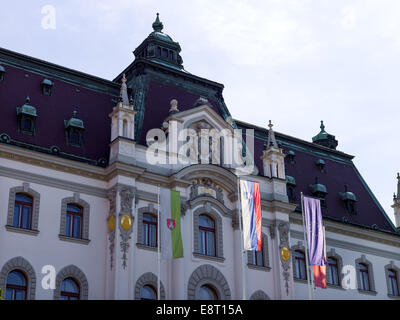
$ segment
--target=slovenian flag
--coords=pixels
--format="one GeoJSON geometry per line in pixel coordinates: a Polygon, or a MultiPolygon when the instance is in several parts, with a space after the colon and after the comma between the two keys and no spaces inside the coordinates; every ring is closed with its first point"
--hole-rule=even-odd
{"type": "Polygon", "coordinates": [[[242,209],[243,232],[244,244],[244,250],[255,250],[260,251],[262,243],[262,217],[260,197],[260,187],[258,182],[254,182],[242,180],[240,180],[241,205],[242,209]]]}
{"type": "Polygon", "coordinates": [[[183,258],[183,249],[181,231],[181,216],[180,195],[179,191],[162,188],[160,190],[160,215],[159,219],[160,227],[160,233],[161,257],[164,259],[179,258],[183,258]]]}

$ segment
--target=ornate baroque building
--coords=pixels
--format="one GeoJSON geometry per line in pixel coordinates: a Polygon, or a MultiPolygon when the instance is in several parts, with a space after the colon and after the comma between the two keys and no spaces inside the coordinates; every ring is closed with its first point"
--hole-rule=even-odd
{"type": "Polygon", "coordinates": [[[164,32],[158,15],[152,33],[134,50],[135,60],[112,81],[99,78],[0,48],[0,285],[7,299],[128,299],[155,298],[157,294],[157,238],[158,186],[179,190],[181,195],[181,226],[185,257],[161,263],[161,299],[242,299],[243,288],[247,299],[308,299],[300,193],[320,198],[326,230],[328,269],[326,290],[316,289],[316,299],[399,299],[400,261],[399,194],[394,198],[397,226],[393,225],[353,163],[353,156],[338,150],[338,141],[321,126],[321,131],[309,142],[274,131],[271,123],[267,129],[233,119],[224,100],[222,84],[193,75],[184,69],[180,45],[164,32]],[[225,163],[215,164],[214,150],[210,155],[210,163],[188,164],[177,163],[151,164],[146,157],[149,148],[146,136],[154,127],[171,139],[174,133],[190,128],[199,133],[203,129],[232,132],[236,129],[252,129],[253,147],[249,148],[243,139],[242,159],[253,156],[255,167],[245,178],[260,183],[261,194],[263,243],[262,251],[256,254],[248,252],[244,263],[245,277],[243,282],[237,187],[238,179],[234,169],[225,163]],[[55,267],[55,289],[47,289],[41,285],[48,265],[55,267]]]}

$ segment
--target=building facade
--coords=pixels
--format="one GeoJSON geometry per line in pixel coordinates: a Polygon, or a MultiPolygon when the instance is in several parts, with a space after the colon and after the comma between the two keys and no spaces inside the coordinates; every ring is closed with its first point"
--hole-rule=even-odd
{"type": "Polygon", "coordinates": [[[161,261],[160,299],[270,299],[309,299],[305,268],[305,254],[300,197],[301,193],[321,199],[327,246],[327,289],[315,289],[315,299],[398,299],[400,282],[399,194],[395,197],[396,227],[390,220],[352,162],[353,156],[337,150],[338,141],[321,126],[321,131],[309,142],[274,131],[271,123],[266,129],[233,119],[223,98],[223,85],[191,74],[184,69],[180,45],[165,33],[157,14],[152,33],[134,50],[135,60],[112,81],[106,80],[0,48],[0,235],[0,285],[7,299],[155,299],[158,293],[157,215],[159,186],[177,190],[181,193],[181,225],[184,258],[161,261]],[[262,250],[257,253],[249,251],[242,255],[237,182],[241,173],[244,179],[260,182],[262,214],[262,250]],[[201,140],[204,129],[231,135],[239,147],[225,152],[230,140],[217,135],[217,144],[212,140],[201,140]],[[243,173],[227,159],[236,159],[250,169],[243,173]],[[55,288],[49,288],[43,279],[54,271],[55,288]],[[185,142],[191,141],[189,150],[184,148],[185,142]],[[165,137],[167,142],[164,149],[162,142],[165,137]]]}

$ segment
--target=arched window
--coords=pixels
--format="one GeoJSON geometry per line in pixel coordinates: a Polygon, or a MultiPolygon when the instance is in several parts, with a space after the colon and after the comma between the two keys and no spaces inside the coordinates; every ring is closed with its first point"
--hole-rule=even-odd
{"type": "Polygon", "coordinates": [[[360,289],[366,291],[370,291],[370,287],[369,274],[368,265],[367,265],[363,263],[359,263],[359,267],[360,285],[360,289]]]}
{"type": "Polygon", "coordinates": [[[15,200],[13,220],[13,226],[17,228],[31,229],[32,220],[32,216],[33,198],[26,194],[20,193],[15,194],[15,200]]]}
{"type": "Polygon", "coordinates": [[[328,257],[327,260],[327,275],[326,273],[327,279],[327,283],[333,285],[338,286],[339,284],[338,262],[336,258],[332,257],[328,257]]]}
{"type": "Polygon", "coordinates": [[[151,214],[147,213],[143,214],[142,235],[142,244],[148,246],[157,247],[157,217],[151,214]]]}
{"type": "Polygon", "coordinates": [[[199,288],[198,293],[198,300],[217,300],[219,299],[215,289],[208,285],[203,285],[199,288]]]}
{"type": "Polygon", "coordinates": [[[307,279],[306,265],[305,256],[304,252],[300,250],[296,250],[294,254],[295,262],[295,278],[305,280],[307,279]]]}
{"type": "Polygon", "coordinates": [[[74,204],[68,204],[67,206],[66,219],[66,236],[72,237],[75,238],[82,238],[83,216],[83,211],[82,207],[79,206],[74,204]]]}
{"type": "Polygon", "coordinates": [[[5,296],[6,300],[26,300],[27,298],[27,281],[26,277],[23,272],[22,272],[18,270],[13,270],[8,274],[6,284],[6,294],[5,296]]]}
{"type": "Polygon", "coordinates": [[[400,296],[399,289],[399,285],[398,278],[396,270],[390,269],[388,271],[389,293],[389,294],[393,296],[400,296]]]}
{"type": "Polygon", "coordinates": [[[123,122],[123,135],[124,137],[128,137],[128,123],[126,119],[124,119],[123,122]]]}
{"type": "Polygon", "coordinates": [[[216,250],[215,223],[213,219],[206,215],[201,214],[203,215],[199,215],[199,231],[198,235],[199,239],[199,253],[210,256],[216,256],[216,250]]]}
{"type": "Polygon", "coordinates": [[[80,287],[78,283],[72,278],[71,279],[70,277],[63,280],[61,286],[60,299],[63,300],[80,300],[80,287]]]}
{"type": "Polygon", "coordinates": [[[157,293],[155,289],[152,286],[148,285],[144,285],[140,290],[140,299],[143,300],[157,300],[157,293]]]}

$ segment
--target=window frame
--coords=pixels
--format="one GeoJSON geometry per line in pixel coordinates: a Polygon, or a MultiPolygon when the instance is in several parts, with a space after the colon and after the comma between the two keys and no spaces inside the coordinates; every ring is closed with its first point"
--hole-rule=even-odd
{"type": "Polygon", "coordinates": [[[295,269],[294,271],[295,279],[300,280],[307,280],[308,278],[306,262],[306,258],[304,250],[300,249],[295,249],[294,252],[293,256],[294,258],[294,263],[295,269]],[[301,276],[302,271],[304,271],[304,278],[301,277],[298,277],[297,271],[299,270],[300,272],[300,276],[301,276]],[[296,253],[301,253],[302,255],[302,257],[300,257],[296,256],[296,253]],[[303,263],[301,266],[300,262],[304,262],[303,263]],[[300,267],[303,265],[303,268],[300,267]]]}
{"type": "Polygon", "coordinates": [[[74,203],[67,203],[66,218],[66,222],[65,235],[72,238],[79,239],[83,239],[83,234],[84,214],[84,209],[81,205],[74,203]],[[75,235],[74,231],[75,221],[74,217],[76,216],[80,217],[80,222],[81,220],[79,233],[80,237],[73,236],[75,235]],[[67,223],[68,215],[72,216],[71,221],[71,229],[70,227],[71,234],[67,234],[67,223]],[[75,206],[79,208],[80,208],[81,212],[77,213],[78,212],[68,211],[68,206],[75,206]]]}
{"type": "Polygon", "coordinates": [[[8,274],[6,279],[5,294],[7,297],[7,290],[9,289],[13,290],[13,299],[11,299],[11,301],[15,301],[16,292],[19,291],[24,291],[24,299],[22,300],[27,300],[28,296],[28,279],[26,275],[22,270],[18,269],[12,269],[8,274]],[[25,286],[12,285],[8,284],[8,276],[13,272],[17,272],[21,274],[24,278],[25,282],[25,286]]]}
{"type": "Polygon", "coordinates": [[[217,253],[216,234],[216,223],[215,219],[204,213],[198,216],[199,222],[199,231],[198,235],[199,239],[199,248],[198,252],[204,255],[213,257],[217,257],[217,253]],[[214,254],[208,254],[207,235],[212,232],[212,236],[214,240],[213,247],[214,254]],[[206,217],[212,221],[214,225],[213,229],[209,227],[200,226],[200,217],[203,217],[202,216],[206,217]],[[202,240],[204,239],[204,250],[202,253],[200,250],[200,236],[202,240]],[[200,235],[204,234],[204,238],[200,235]]]}
{"type": "Polygon", "coordinates": [[[154,285],[149,284],[145,284],[140,288],[139,299],[141,300],[150,301],[154,300],[158,300],[158,295],[156,294],[158,294],[157,290],[152,286],[154,285]],[[155,296],[155,299],[147,299],[142,297],[142,292],[143,288],[144,288],[147,287],[151,289],[155,296]]]}
{"type": "Polygon", "coordinates": [[[332,256],[328,256],[327,259],[327,284],[329,285],[336,286],[340,286],[340,282],[339,267],[340,264],[337,258],[332,256]],[[329,259],[330,260],[334,260],[335,262],[335,264],[330,263],[329,259]],[[333,278],[334,279],[337,279],[337,283],[333,283],[333,278]],[[334,270],[332,270],[332,265],[334,266],[334,270]],[[328,277],[328,273],[330,274],[330,278],[328,277]],[[329,279],[332,280],[332,282],[329,282],[329,279]],[[332,276],[336,275],[335,276],[335,277],[332,276]]]}
{"type": "Polygon", "coordinates": [[[76,280],[72,277],[67,277],[61,281],[60,294],[60,298],[63,297],[67,297],[67,299],[61,299],[64,300],[72,300],[71,297],[76,298],[78,298],[75,300],[80,300],[81,292],[79,281],[76,280]],[[78,293],[71,293],[66,291],[62,291],[62,285],[65,280],[69,280],[73,281],[78,288],[78,293]]]}
{"type": "Polygon", "coordinates": [[[360,290],[367,291],[372,291],[371,288],[370,278],[369,267],[366,263],[362,262],[360,262],[358,263],[360,282],[360,290]],[[366,280],[367,286],[365,285],[365,281],[363,280],[366,280]],[[360,268],[363,267],[364,269],[360,268]]]}
{"type": "Polygon", "coordinates": [[[29,194],[22,192],[18,192],[15,194],[14,207],[13,223],[12,225],[13,227],[21,229],[32,230],[33,211],[34,205],[34,197],[29,194]],[[28,207],[30,208],[29,217],[29,228],[25,228],[22,226],[23,220],[23,211],[24,207],[28,207]],[[20,208],[18,216],[19,217],[18,226],[15,225],[14,217],[15,213],[15,208],[16,204],[20,206],[20,208]],[[31,203],[24,202],[16,199],[18,195],[23,195],[28,197],[31,198],[31,203]]]}
{"type": "Polygon", "coordinates": [[[144,212],[142,218],[142,239],[141,244],[146,246],[153,247],[158,247],[158,221],[157,217],[153,214],[148,212],[144,212]],[[150,234],[149,232],[150,226],[154,226],[155,228],[155,245],[151,244],[150,234]],[[146,215],[156,219],[155,220],[154,222],[146,221],[145,218],[146,215]],[[145,243],[146,238],[147,239],[147,243],[145,243]]]}

